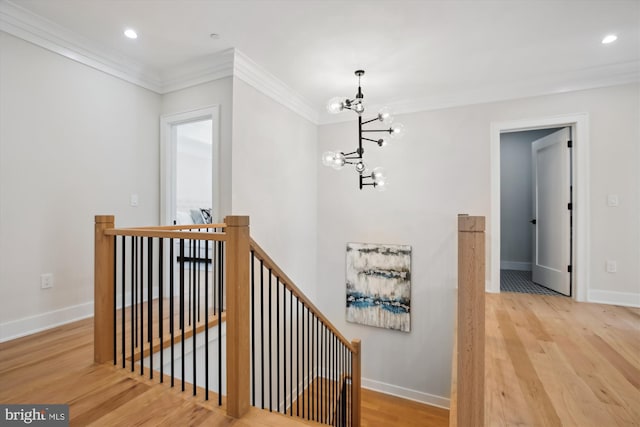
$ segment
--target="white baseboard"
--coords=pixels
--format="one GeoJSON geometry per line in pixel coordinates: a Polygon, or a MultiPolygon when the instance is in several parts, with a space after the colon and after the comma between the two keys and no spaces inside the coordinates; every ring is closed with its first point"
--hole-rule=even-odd
{"type": "Polygon", "coordinates": [[[629,293],[612,291],[594,290],[589,290],[588,295],[588,302],[623,306],[640,308],[640,293],[629,293]]]}
{"type": "Polygon", "coordinates": [[[93,301],[76,305],[20,319],[14,320],[0,324],[0,343],[32,334],[75,321],[94,316],[94,306],[93,301]]]}
{"type": "Polygon", "coordinates": [[[370,379],[362,378],[361,383],[362,387],[367,389],[415,401],[429,405],[445,409],[449,409],[450,403],[450,399],[398,386],[370,379]]]}
{"type": "Polygon", "coordinates": [[[500,266],[501,270],[508,270],[527,271],[531,271],[532,267],[531,262],[527,262],[511,261],[501,260],[500,262],[500,266]]]}

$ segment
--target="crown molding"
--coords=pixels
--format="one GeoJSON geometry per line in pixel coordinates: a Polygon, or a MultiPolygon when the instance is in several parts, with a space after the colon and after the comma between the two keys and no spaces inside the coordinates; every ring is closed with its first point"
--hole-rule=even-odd
{"type": "Polygon", "coordinates": [[[304,98],[294,91],[289,87],[239,50],[235,49],[234,71],[234,75],[261,92],[315,124],[318,124],[318,112],[307,103],[304,98]]]}
{"type": "MultiPolygon", "coordinates": [[[[132,59],[111,51],[38,15],[8,0],[0,0],[0,30],[68,58],[159,94],[163,94],[226,77],[236,76],[267,96],[315,124],[325,124],[350,121],[353,116],[345,114],[332,115],[314,108],[301,96],[276,77],[237,49],[230,49],[193,61],[161,71],[150,69],[132,59]]],[[[541,76],[518,82],[501,82],[474,89],[387,104],[396,114],[403,114],[552,94],[625,84],[640,81],[640,60],[632,61],[541,76]]],[[[376,112],[381,106],[372,105],[367,108],[376,112]]]]}
{"type": "Polygon", "coordinates": [[[205,83],[226,77],[234,76],[234,67],[235,49],[231,48],[208,56],[204,58],[167,69],[161,73],[162,78],[159,93],[163,94],[205,83]]]}
{"type": "MultiPolygon", "coordinates": [[[[538,77],[519,82],[501,82],[497,84],[484,86],[472,91],[464,91],[419,99],[407,100],[385,105],[395,114],[404,114],[495,102],[584,90],[640,82],[640,61],[629,61],[598,67],[593,67],[538,77]]],[[[353,117],[349,115],[322,113],[319,118],[319,125],[350,121],[353,117]]],[[[367,106],[369,111],[377,111],[382,105],[367,106]]]]}
{"type": "Polygon", "coordinates": [[[157,73],[144,67],[135,61],[99,46],[80,36],[7,0],[0,0],[0,30],[19,38],[75,61],[155,92],[159,92],[162,86],[161,81],[157,73]]]}
{"type": "Polygon", "coordinates": [[[100,46],[83,37],[64,28],[7,0],[0,0],[0,30],[72,60],[78,62],[159,94],[163,94],[205,83],[226,77],[235,76],[276,101],[315,124],[318,124],[318,113],[298,94],[277,78],[237,49],[228,49],[206,57],[160,71],[147,69],[136,61],[100,46]]]}

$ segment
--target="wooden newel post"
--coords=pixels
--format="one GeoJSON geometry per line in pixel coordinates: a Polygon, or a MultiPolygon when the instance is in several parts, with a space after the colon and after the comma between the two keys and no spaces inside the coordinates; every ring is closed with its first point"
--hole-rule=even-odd
{"type": "Polygon", "coordinates": [[[104,234],[104,230],[114,228],[115,220],[113,215],[96,215],[95,220],[95,229],[94,278],[94,362],[101,363],[114,360],[114,303],[114,269],[115,263],[114,250],[115,238],[104,234]]]}
{"type": "Polygon", "coordinates": [[[361,341],[358,339],[354,339],[351,343],[354,348],[352,363],[352,423],[354,427],[359,427],[361,423],[361,341]]]}
{"type": "Polygon", "coordinates": [[[249,410],[250,384],[250,256],[249,216],[229,216],[225,218],[227,239],[226,244],[226,305],[227,347],[226,351],[227,369],[227,412],[230,417],[240,418],[249,410]]]}
{"type": "Polygon", "coordinates": [[[485,323],[485,218],[460,215],[458,219],[458,292],[457,345],[458,356],[457,361],[457,427],[484,426],[484,397],[485,323]]]}

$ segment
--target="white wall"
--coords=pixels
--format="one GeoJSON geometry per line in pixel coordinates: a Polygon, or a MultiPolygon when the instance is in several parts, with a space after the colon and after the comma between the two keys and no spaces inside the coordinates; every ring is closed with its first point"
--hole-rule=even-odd
{"type": "Polygon", "coordinates": [[[317,126],[238,79],[234,78],[233,101],[233,202],[233,213],[250,215],[252,236],[307,295],[313,298],[315,294],[317,205],[316,184],[318,159],[316,155],[317,126]]]}
{"type": "Polygon", "coordinates": [[[117,225],[152,224],[158,223],[158,167],[159,163],[158,134],[159,96],[151,92],[0,32],[0,294],[0,340],[76,317],[91,315],[93,311],[93,224],[95,214],[115,214],[117,225]],[[40,290],[40,273],[54,273],[55,287],[47,290],[40,290]],[[139,194],[139,207],[129,207],[129,196],[133,193],[139,194]]]}
{"type": "Polygon", "coordinates": [[[161,106],[161,114],[166,115],[191,111],[214,105],[219,105],[220,117],[220,177],[221,183],[220,192],[220,220],[232,213],[231,196],[232,117],[233,113],[233,80],[231,76],[162,95],[161,106]]]}
{"type": "MultiPolygon", "coordinates": [[[[591,291],[620,293],[627,298],[638,297],[640,280],[640,204],[638,188],[640,170],[639,85],[620,86],[404,115],[398,118],[408,131],[403,140],[384,151],[367,146],[365,156],[371,166],[382,165],[387,168],[390,184],[386,193],[357,189],[356,173],[350,170],[336,171],[323,167],[318,168],[318,298],[320,307],[347,337],[362,337],[364,384],[434,403],[443,402],[449,395],[450,369],[457,267],[456,214],[490,215],[490,127],[492,122],[583,112],[589,112],[591,144],[590,164],[591,190],[591,264],[588,269],[591,277],[591,291]],[[350,241],[407,244],[413,246],[412,269],[412,332],[407,334],[351,324],[345,322],[345,244],[350,241]],[[609,209],[605,202],[608,191],[620,195],[621,206],[609,209]],[[618,259],[618,274],[609,274],[604,271],[604,259],[618,259]]],[[[354,117],[352,122],[326,125],[319,127],[317,155],[336,148],[348,149],[356,144],[357,127],[354,117]]],[[[491,256],[487,243],[487,267],[491,256]]]]}
{"type": "Polygon", "coordinates": [[[531,143],[555,131],[557,129],[542,129],[529,131],[505,133],[500,136],[500,159],[501,165],[500,180],[501,212],[500,216],[501,226],[501,269],[531,270],[532,242],[532,225],[529,221],[533,218],[532,214],[533,210],[531,143]]]}

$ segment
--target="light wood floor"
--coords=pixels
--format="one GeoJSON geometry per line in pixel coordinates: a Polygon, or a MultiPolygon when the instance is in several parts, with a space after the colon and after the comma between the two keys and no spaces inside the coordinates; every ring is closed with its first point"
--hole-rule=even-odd
{"type": "MultiPolygon", "coordinates": [[[[606,305],[579,303],[563,297],[504,293],[487,295],[486,355],[486,426],[572,426],[581,427],[640,426],[640,310],[606,305]]],[[[93,334],[91,318],[0,345],[0,403],[69,403],[72,425],[204,425],[241,427],[252,426],[292,426],[313,424],[255,409],[243,420],[233,420],[214,408],[180,392],[117,368],[92,364],[93,334]]],[[[362,390],[362,427],[407,426],[448,426],[448,411],[370,391],[362,390]]]]}
{"type": "MultiPolygon", "coordinates": [[[[269,427],[288,427],[320,424],[253,408],[247,416],[240,420],[231,419],[214,405],[167,386],[161,385],[135,373],[108,365],[93,364],[93,319],[87,319],[16,340],[0,344],[0,403],[65,403],[70,405],[70,425],[75,426],[93,425],[98,426],[164,425],[169,426],[196,426],[200,425],[244,427],[254,426],[269,427]]],[[[363,389],[362,398],[363,413],[362,426],[425,426],[444,427],[448,425],[448,411],[363,389]]]]}
{"type": "Polygon", "coordinates": [[[568,297],[503,293],[486,295],[486,367],[485,426],[568,426],[585,427],[640,426],[640,310],[600,304],[577,303],[568,297]]]}

